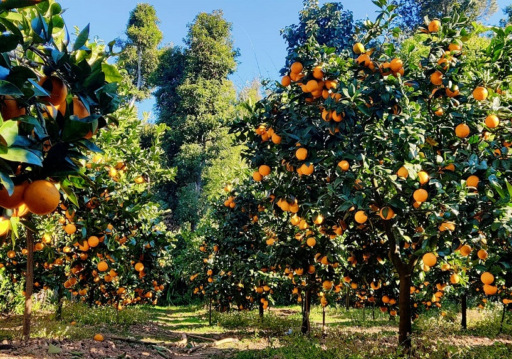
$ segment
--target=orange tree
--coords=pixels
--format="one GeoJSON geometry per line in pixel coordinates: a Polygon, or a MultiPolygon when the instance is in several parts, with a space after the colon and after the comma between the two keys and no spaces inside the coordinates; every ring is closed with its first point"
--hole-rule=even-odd
{"type": "Polygon", "coordinates": [[[28,226],[27,237],[26,304],[24,326],[24,336],[28,340],[30,327],[33,263],[33,222],[21,217],[29,212],[38,215],[45,215],[54,211],[60,200],[60,191],[68,192],[64,182],[69,176],[78,173],[80,166],[79,161],[87,151],[99,151],[94,142],[94,134],[108,123],[106,115],[114,111],[119,103],[116,83],[121,77],[115,67],[107,63],[107,58],[112,54],[111,47],[88,42],[89,27],[85,28],[72,44],[62,16],[61,6],[54,1],[3,1],[0,5],[0,53],[0,112],[2,119],[1,127],[0,176],[2,187],[0,206],[4,208],[4,235],[12,228],[13,239],[19,234],[18,223],[28,226]]]}
{"type": "MultiPolygon", "coordinates": [[[[425,44],[431,51],[417,63],[409,62],[408,57],[415,49],[408,48],[403,59],[396,58],[397,48],[392,39],[400,33],[392,27],[394,7],[382,0],[373,2],[382,9],[375,23],[367,20],[357,34],[358,41],[351,50],[335,56],[332,50],[309,44],[298,50],[281,85],[258,105],[258,112],[239,126],[249,128],[240,138],[248,138],[248,158],[255,167],[266,165],[271,169],[253,177],[278,198],[288,198],[287,204],[298,204],[300,216],[311,226],[318,210],[323,215],[323,232],[330,233],[342,226],[341,240],[346,243],[356,239],[360,248],[370,248],[370,242],[378,241],[384,246],[387,258],[380,257],[396,274],[399,284],[398,304],[400,317],[399,343],[407,348],[411,345],[411,288],[418,262],[430,267],[465,244],[479,240],[480,236],[495,240],[508,240],[511,230],[510,196],[508,192],[511,160],[509,154],[511,134],[508,87],[508,65],[496,71],[493,57],[508,59],[507,46],[501,51],[480,53],[478,68],[465,63],[464,42],[472,35],[466,17],[455,14],[451,19],[431,20],[422,31],[429,34],[425,44]]],[[[491,48],[506,37],[506,31],[497,29],[491,48]]]]}
{"type": "MultiPolygon", "coordinates": [[[[165,271],[166,257],[170,243],[163,220],[164,212],[154,200],[152,188],[171,179],[175,171],[163,168],[159,158],[163,153],[160,140],[166,126],[151,126],[140,122],[132,109],[124,109],[114,113],[119,126],[101,134],[98,139],[98,145],[106,149],[103,155],[96,154],[84,162],[80,177],[73,177],[64,183],[75,190],[52,216],[45,219],[37,226],[42,239],[35,244],[35,290],[51,288],[57,291],[57,315],[60,315],[61,301],[65,289],[91,304],[112,305],[121,310],[125,305],[148,302],[155,304],[167,281],[165,271]]],[[[23,280],[26,257],[26,242],[24,238],[17,241],[15,248],[4,246],[4,251],[11,254],[4,265],[12,279],[23,280]]]]}

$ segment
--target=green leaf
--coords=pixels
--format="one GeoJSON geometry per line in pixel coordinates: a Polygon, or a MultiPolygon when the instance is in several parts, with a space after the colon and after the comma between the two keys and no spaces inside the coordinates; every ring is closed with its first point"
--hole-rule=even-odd
{"type": "Polygon", "coordinates": [[[62,350],[61,348],[54,345],[50,343],[49,346],[48,350],[48,354],[59,354],[63,351],[62,350]]]}
{"type": "Polygon", "coordinates": [[[19,162],[31,164],[39,166],[42,166],[41,158],[37,156],[32,152],[22,148],[12,147],[8,148],[6,153],[0,154],[0,158],[10,161],[15,162],[19,162]]]}
{"type": "Polygon", "coordinates": [[[78,36],[75,42],[73,47],[73,51],[76,51],[82,48],[86,43],[89,37],[89,33],[90,25],[89,23],[81,32],[78,36]]]}
{"type": "Polygon", "coordinates": [[[123,79],[123,77],[119,72],[116,66],[105,63],[103,63],[102,66],[102,70],[105,74],[105,81],[109,83],[120,83],[123,79]]]}
{"type": "Polygon", "coordinates": [[[24,95],[22,91],[14,85],[8,81],[0,80],[0,95],[22,96],[24,95]]]}
{"type": "Polygon", "coordinates": [[[18,126],[17,121],[5,121],[0,127],[0,134],[3,138],[5,141],[5,145],[8,147],[12,146],[12,145],[15,141],[18,134],[18,126]]]}
{"type": "Polygon", "coordinates": [[[0,34],[0,52],[9,52],[13,50],[17,47],[19,42],[19,38],[15,35],[11,33],[2,33],[4,34],[0,34]]]}
{"type": "Polygon", "coordinates": [[[61,184],[61,188],[64,192],[67,197],[72,203],[78,207],[79,207],[79,203],[77,198],[76,195],[71,187],[71,182],[67,181],[69,180],[63,180],[61,184]]]}
{"type": "Polygon", "coordinates": [[[2,0],[0,3],[0,12],[13,9],[26,7],[35,5],[39,3],[49,1],[47,0],[2,0]]]}
{"type": "Polygon", "coordinates": [[[7,189],[9,195],[12,195],[14,191],[14,184],[12,181],[12,180],[9,175],[1,171],[0,172],[0,181],[3,186],[7,189]]]}

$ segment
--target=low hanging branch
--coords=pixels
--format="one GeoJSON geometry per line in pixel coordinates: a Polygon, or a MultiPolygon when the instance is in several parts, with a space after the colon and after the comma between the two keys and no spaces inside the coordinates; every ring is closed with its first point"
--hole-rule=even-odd
{"type": "MultiPolygon", "coordinates": [[[[187,353],[190,354],[200,349],[206,348],[209,347],[213,347],[228,343],[233,343],[238,342],[238,338],[227,338],[219,340],[214,340],[211,342],[198,345],[190,349],[187,353]]],[[[210,340],[212,339],[208,339],[206,340],[210,340]]]]}

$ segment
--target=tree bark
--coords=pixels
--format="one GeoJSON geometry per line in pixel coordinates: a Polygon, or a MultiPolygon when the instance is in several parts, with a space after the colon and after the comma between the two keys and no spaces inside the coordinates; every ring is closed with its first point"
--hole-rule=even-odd
{"type": "Polygon", "coordinates": [[[350,298],[349,296],[350,290],[347,286],[346,297],[346,304],[345,302],[346,311],[349,311],[350,307],[350,298]]]}
{"type": "Polygon", "coordinates": [[[209,300],[209,326],[212,326],[212,301],[210,297],[209,300]]]}
{"type": "Polygon", "coordinates": [[[25,301],[25,306],[23,322],[23,336],[25,341],[28,341],[30,338],[32,306],[33,283],[34,277],[34,242],[32,230],[26,229],[27,239],[27,269],[26,278],[25,301]]]}
{"type": "Polygon", "coordinates": [[[55,317],[56,320],[62,320],[62,308],[63,302],[62,304],[63,293],[64,287],[61,285],[59,285],[57,293],[57,305],[55,317]]]}
{"type": "Polygon", "coordinates": [[[311,290],[307,289],[305,295],[304,305],[303,314],[303,318],[301,330],[302,334],[306,334],[310,333],[310,314],[311,294],[311,290]]]}
{"type": "Polygon", "coordinates": [[[411,299],[410,295],[411,279],[411,273],[400,273],[399,276],[400,282],[399,305],[399,312],[400,316],[399,327],[399,345],[404,348],[405,352],[409,352],[412,343],[411,340],[412,329],[411,310],[411,299]]]}
{"type": "Polygon", "coordinates": [[[326,307],[322,306],[322,337],[325,337],[326,331],[325,332],[326,320],[326,315],[325,308],[326,307]]]}
{"type": "Polygon", "coordinates": [[[467,295],[465,292],[461,297],[461,312],[462,316],[461,325],[462,329],[465,330],[467,329],[467,295]]]}
{"type": "Polygon", "coordinates": [[[264,311],[263,304],[260,300],[259,307],[259,314],[261,322],[263,322],[264,315],[264,311]]]}

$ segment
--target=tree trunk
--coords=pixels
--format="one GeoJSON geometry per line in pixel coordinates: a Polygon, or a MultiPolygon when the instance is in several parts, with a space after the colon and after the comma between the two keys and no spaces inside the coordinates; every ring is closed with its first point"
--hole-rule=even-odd
{"type": "Polygon", "coordinates": [[[375,302],[373,302],[372,311],[372,320],[375,321],[375,302]]]}
{"type": "Polygon", "coordinates": [[[462,315],[461,326],[463,330],[466,330],[467,328],[467,296],[465,292],[461,297],[461,309],[462,315]]]}
{"type": "Polygon", "coordinates": [[[212,326],[212,301],[210,297],[209,300],[209,326],[212,326]]]}
{"type": "MultiPolygon", "coordinates": [[[[138,55],[137,62],[137,82],[136,87],[139,92],[142,87],[142,50],[139,45],[137,52],[137,57],[138,55]]],[[[130,106],[134,105],[137,99],[136,96],[133,96],[131,102],[130,101],[130,106]]]]}
{"type": "Polygon", "coordinates": [[[64,287],[61,285],[59,285],[57,293],[57,305],[55,317],[56,320],[62,320],[62,308],[63,304],[62,301],[63,297],[63,293],[64,287]]]}
{"type": "Polygon", "coordinates": [[[411,279],[411,273],[400,273],[399,276],[400,281],[399,304],[399,313],[400,317],[399,326],[399,345],[404,348],[405,352],[409,352],[412,343],[411,340],[412,329],[411,310],[411,299],[410,295],[411,279]]]}
{"type": "Polygon", "coordinates": [[[498,334],[501,334],[503,329],[503,325],[505,318],[507,305],[504,305],[503,308],[502,316],[501,320],[500,327],[498,334]]]}
{"type": "Polygon", "coordinates": [[[259,308],[259,314],[261,321],[262,323],[263,321],[264,315],[264,311],[263,304],[260,299],[259,308]]]}
{"type": "Polygon", "coordinates": [[[326,333],[325,329],[326,323],[326,315],[325,308],[326,307],[322,306],[322,337],[325,337],[326,333]]]}
{"type": "Polygon", "coordinates": [[[347,311],[349,311],[350,307],[350,299],[349,294],[350,290],[351,289],[347,288],[346,295],[346,301],[345,306],[347,311]]]}
{"type": "Polygon", "coordinates": [[[302,324],[301,331],[304,335],[310,333],[310,312],[311,296],[311,292],[308,288],[305,293],[304,305],[303,314],[303,319],[302,324]]]}
{"type": "Polygon", "coordinates": [[[27,269],[26,278],[25,301],[25,306],[23,322],[23,336],[25,341],[28,341],[30,337],[30,334],[32,307],[33,281],[34,279],[33,273],[34,269],[33,267],[34,263],[34,242],[32,230],[26,229],[27,241],[27,269]]]}

